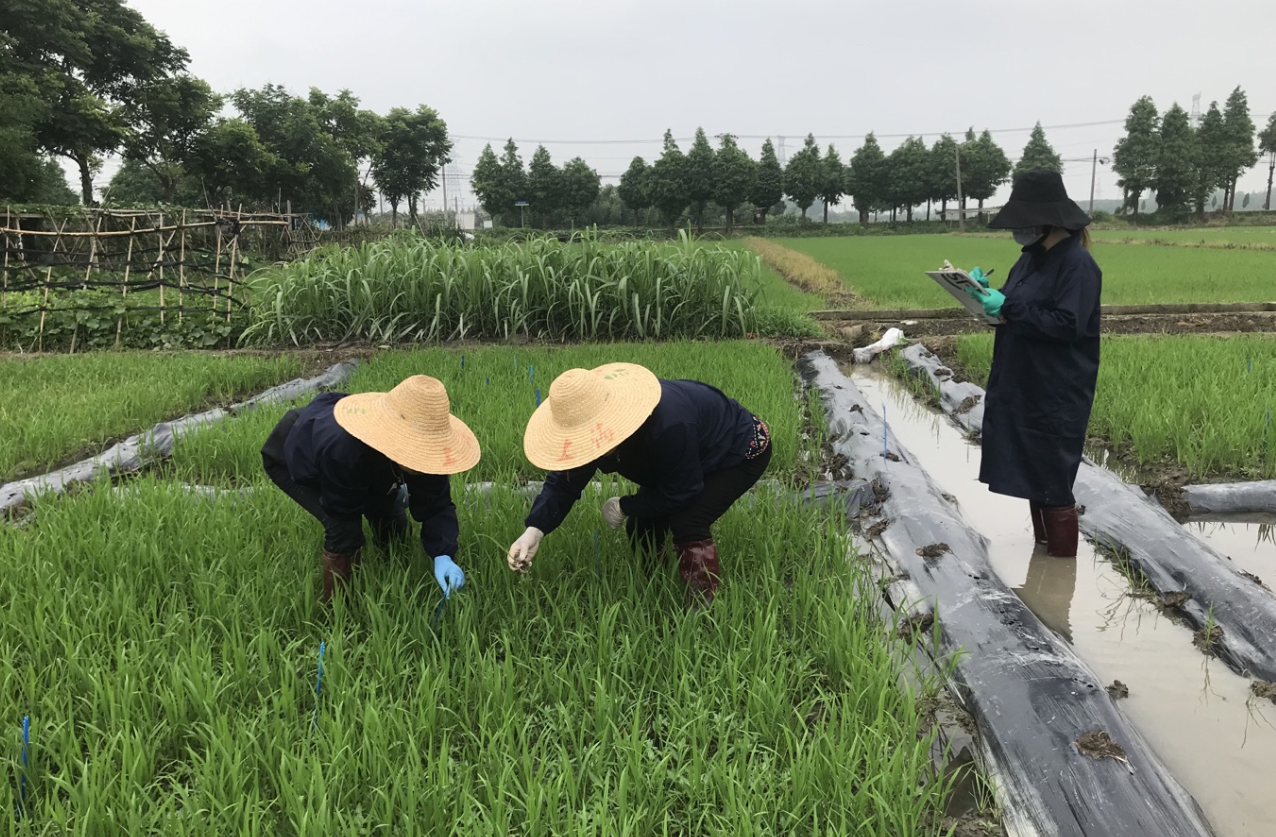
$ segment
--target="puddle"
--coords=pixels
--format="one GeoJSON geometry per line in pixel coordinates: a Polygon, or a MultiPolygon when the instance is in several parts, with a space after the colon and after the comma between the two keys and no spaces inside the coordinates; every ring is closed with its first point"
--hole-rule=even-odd
{"type": "Polygon", "coordinates": [[[1276,517],[1269,517],[1266,521],[1256,517],[1249,520],[1206,521],[1195,521],[1184,524],[1185,529],[1234,562],[1237,568],[1258,578],[1270,588],[1276,589],[1276,517]]]}
{"type": "MultiPolygon", "coordinates": [[[[1077,560],[1053,559],[1034,543],[1027,502],[990,493],[977,479],[981,454],[944,415],[921,404],[898,383],[875,370],[851,366],[844,369],[880,414],[884,406],[890,436],[911,452],[943,491],[955,497],[964,519],[990,540],[989,554],[994,569],[1047,626],[1063,636],[1107,686],[1119,680],[1129,693],[1117,702],[1169,770],[1197,800],[1219,837],[1267,837],[1276,832],[1276,802],[1271,799],[1271,765],[1276,763],[1276,707],[1250,699],[1250,682],[1193,648],[1192,631],[1165,618],[1149,603],[1129,597],[1129,583],[1082,538],[1077,560]]],[[[1249,539],[1250,531],[1235,524],[1204,524],[1215,538],[1236,538],[1235,543],[1210,540],[1211,545],[1266,581],[1276,581],[1276,547],[1249,539]],[[1262,562],[1267,554],[1266,575],[1250,565],[1262,562]]]]}

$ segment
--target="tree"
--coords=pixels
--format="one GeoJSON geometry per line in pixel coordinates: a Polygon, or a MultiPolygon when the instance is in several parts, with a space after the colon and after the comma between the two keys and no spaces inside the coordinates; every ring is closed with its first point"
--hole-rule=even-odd
{"type": "Polygon", "coordinates": [[[1136,216],[1142,194],[1149,188],[1155,177],[1158,155],[1160,117],[1152,98],[1144,95],[1132,106],[1125,122],[1126,136],[1119,140],[1114,149],[1112,168],[1119,176],[1118,184],[1123,192],[1123,208],[1136,216]]]}
{"type": "Polygon", "coordinates": [[[824,224],[828,223],[829,205],[839,203],[845,192],[846,175],[845,168],[835,147],[830,144],[822,161],[820,190],[817,195],[824,205],[824,224]]]}
{"type": "Polygon", "coordinates": [[[985,129],[976,140],[973,129],[967,132],[966,139],[961,148],[961,173],[963,208],[967,199],[975,199],[982,214],[984,202],[992,197],[999,187],[1010,180],[1012,165],[1003,150],[997,145],[990,132],[985,129]]]}
{"type": "MultiPolygon", "coordinates": [[[[448,162],[452,144],[448,138],[446,125],[432,108],[422,105],[414,112],[404,108],[393,108],[385,119],[385,131],[380,140],[372,166],[373,177],[379,189],[391,200],[391,195],[408,200],[410,218],[415,222],[419,197],[437,187],[442,164],[448,162]]],[[[392,200],[392,209],[397,222],[397,200],[392,200]]]]}
{"type": "Polygon", "coordinates": [[[823,183],[823,167],[818,146],[813,135],[809,133],[803,148],[790,158],[784,177],[786,194],[801,209],[803,221],[807,218],[807,211],[819,194],[823,183]]]}
{"type": "Polygon", "coordinates": [[[358,171],[354,188],[359,197],[360,211],[370,212],[374,202],[366,183],[371,173],[372,163],[382,152],[382,144],[387,133],[388,126],[385,119],[373,111],[359,109],[360,101],[350,90],[342,89],[334,99],[315,87],[310,89],[309,104],[314,108],[323,129],[334,138],[355,162],[358,171]]]}
{"type": "Polygon", "coordinates": [[[1048,142],[1039,121],[1035,126],[1019,160],[1014,169],[1014,175],[1036,169],[1047,169],[1061,173],[1063,172],[1063,165],[1060,155],[1055,152],[1048,142]]]}
{"type": "Polygon", "coordinates": [[[1196,174],[1193,198],[1198,216],[1204,217],[1208,200],[1216,189],[1226,189],[1228,185],[1228,136],[1223,114],[1216,101],[1211,103],[1196,132],[1196,174]]]}
{"type": "Polygon", "coordinates": [[[1157,174],[1154,186],[1160,211],[1172,216],[1186,214],[1192,199],[1197,193],[1199,178],[1198,148],[1197,137],[1191,126],[1187,112],[1176,103],[1163,116],[1161,127],[1160,155],[1157,165],[1157,174]]]}
{"type": "Polygon", "coordinates": [[[1225,165],[1225,208],[1229,211],[1235,210],[1236,184],[1240,177],[1257,163],[1258,154],[1254,146],[1255,125],[1250,115],[1247,96],[1238,85],[1229,96],[1223,111],[1227,140],[1226,149],[1223,158],[1225,165]]]}
{"type": "Polygon", "coordinates": [[[253,127],[241,118],[221,119],[199,137],[185,166],[189,179],[199,187],[209,205],[220,205],[226,202],[256,202],[273,197],[263,193],[262,183],[279,164],[278,159],[264,146],[253,127]]]}
{"type": "Polygon", "coordinates": [[[179,74],[142,85],[124,110],[129,129],[124,140],[124,157],[149,170],[159,188],[158,200],[169,204],[175,200],[178,186],[186,175],[186,167],[203,135],[211,128],[213,118],[223,101],[206,82],[185,74],[179,74]]]}
{"type": "Polygon", "coordinates": [[[934,144],[929,153],[928,180],[927,199],[940,202],[940,213],[943,220],[947,220],[947,201],[955,200],[957,195],[956,172],[956,162],[958,146],[951,134],[944,134],[934,144]]]}
{"type": "Polygon", "coordinates": [[[657,208],[668,225],[674,226],[690,202],[685,170],[687,161],[673,138],[671,130],[666,130],[662,155],[653,165],[650,180],[650,193],[653,205],[657,208]]]}
{"type": "Polygon", "coordinates": [[[598,200],[600,192],[600,176],[579,156],[565,164],[561,172],[561,202],[562,208],[574,223],[578,222],[592,205],[598,200]]]}
{"type": "Polygon", "coordinates": [[[703,231],[703,219],[705,207],[714,197],[714,170],[715,154],[702,127],[697,129],[692,146],[686,156],[685,179],[688,200],[695,218],[698,233],[703,231]]]}
{"type": "Polygon", "coordinates": [[[559,171],[554,165],[547,149],[542,145],[537,147],[530,161],[528,172],[528,198],[533,218],[540,218],[542,228],[547,228],[554,214],[565,207],[565,203],[559,171]]]}
{"type": "MultiPolygon", "coordinates": [[[[512,213],[516,212],[515,202],[526,201],[530,202],[528,195],[527,177],[522,160],[518,153],[518,148],[511,137],[505,145],[503,154],[500,160],[500,170],[505,189],[510,197],[510,206],[504,211],[512,213]]],[[[523,223],[523,214],[519,211],[520,223],[523,223]]]]}
{"type": "Polygon", "coordinates": [[[893,213],[900,207],[905,208],[907,221],[912,222],[912,209],[927,198],[930,162],[929,153],[922,138],[909,137],[887,157],[887,170],[886,193],[893,213]]]}
{"type": "Polygon", "coordinates": [[[471,188],[486,213],[503,223],[515,211],[514,202],[518,199],[506,180],[500,161],[489,143],[481,153],[471,177],[471,188]]]}
{"type": "Polygon", "coordinates": [[[0,49],[0,199],[22,203],[37,202],[33,196],[40,190],[45,161],[35,137],[35,124],[47,114],[48,106],[41,100],[39,88],[30,77],[7,70],[6,53],[0,49]]]}
{"type": "Polygon", "coordinates": [[[633,211],[635,226],[641,226],[641,214],[652,206],[652,200],[650,179],[653,174],[641,156],[635,156],[625,173],[621,176],[617,192],[619,198],[627,208],[633,211]]]}
{"type": "Polygon", "coordinates": [[[747,200],[754,206],[761,223],[765,224],[766,216],[769,210],[784,198],[784,175],[772,142],[769,138],[763,144],[757,168],[756,178],[747,200]]]}
{"type": "Polygon", "coordinates": [[[847,188],[860,215],[860,224],[867,224],[870,212],[875,212],[882,208],[888,200],[886,195],[888,170],[886,158],[872,131],[866,137],[863,144],[852,157],[849,168],[847,188]]]}
{"type": "Polygon", "coordinates": [[[1269,174],[1266,199],[1264,205],[1265,210],[1271,210],[1271,197],[1273,182],[1273,176],[1276,172],[1276,113],[1272,113],[1265,128],[1258,137],[1259,147],[1262,153],[1269,155],[1269,174]]]}
{"type": "Polygon", "coordinates": [[[757,166],[743,149],[739,147],[731,134],[724,134],[714,160],[713,183],[713,200],[724,209],[727,231],[733,227],[735,208],[748,201],[755,187],[758,175],[757,166]]]}

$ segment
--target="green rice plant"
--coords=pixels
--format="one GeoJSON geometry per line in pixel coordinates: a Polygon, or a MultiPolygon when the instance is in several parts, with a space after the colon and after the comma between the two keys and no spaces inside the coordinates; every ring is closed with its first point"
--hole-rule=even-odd
{"type": "Polygon", "coordinates": [[[605,244],[588,234],[571,244],[547,239],[489,247],[466,246],[399,236],[349,249],[330,249],[307,258],[253,275],[253,321],[242,337],[248,343],[267,344],[360,340],[382,343],[527,336],[552,339],[666,339],[678,337],[741,337],[748,331],[759,271],[758,258],[744,251],[700,246],[684,234],[678,244],[639,243],[605,244]]]}
{"type": "MultiPolygon", "coordinates": [[[[544,473],[532,467],[521,448],[525,425],[537,406],[537,390],[544,399],[554,378],[572,367],[591,368],[615,361],[638,362],[665,378],[694,378],[717,387],[766,420],[777,442],[770,470],[774,476],[793,473],[797,454],[793,442],[800,426],[799,405],[793,398],[795,378],[791,367],[778,352],[764,344],[750,341],[710,342],[677,342],[659,344],[639,343],[545,347],[472,346],[378,353],[342,386],[342,392],[387,391],[409,375],[427,373],[445,384],[454,413],[476,433],[484,455],[478,466],[460,479],[471,482],[498,479],[544,479],[544,473]]],[[[259,450],[277,421],[291,405],[279,405],[251,411],[177,441],[173,465],[184,480],[213,484],[264,482],[259,450]]]]}
{"type": "MultiPolygon", "coordinates": [[[[211,502],[147,477],[125,496],[104,489],[40,503],[28,527],[0,529],[0,722],[13,727],[29,714],[32,745],[26,815],[14,832],[114,835],[603,834],[938,834],[948,783],[932,781],[931,734],[922,731],[915,694],[900,687],[893,641],[886,638],[841,526],[777,495],[730,511],[717,528],[727,579],[708,613],[683,615],[680,582],[672,566],[646,566],[585,507],[547,539],[527,577],[507,570],[504,546],[521,531],[528,500],[503,489],[460,510],[466,586],[451,597],[436,629],[430,623],[440,593],[418,545],[365,557],[350,599],[327,613],[317,602],[318,526],[279,491],[211,502]],[[326,642],[322,693],[315,699],[319,643],[326,642]]],[[[18,783],[0,781],[0,809],[13,812],[18,783]]]]}
{"type": "MultiPolygon", "coordinates": [[[[1108,336],[1103,338],[1098,385],[1088,435],[1105,439],[1114,450],[1143,467],[1170,466],[1185,468],[1192,479],[1230,478],[1251,479],[1276,477],[1276,443],[1269,417],[1276,408],[1276,339],[1266,335],[1224,336],[1177,335],[1173,336],[1108,336]]],[[[958,359],[977,383],[984,384],[991,364],[992,340],[990,335],[968,335],[958,339],[958,359]]]]}
{"type": "Polygon", "coordinates": [[[221,356],[190,353],[130,353],[84,353],[72,356],[8,357],[0,361],[0,481],[49,470],[70,460],[98,453],[111,440],[122,438],[164,420],[253,393],[301,374],[303,363],[297,356],[221,356]]]}
{"type": "MultiPolygon", "coordinates": [[[[956,301],[923,273],[940,268],[946,258],[959,267],[994,269],[993,287],[1001,287],[1021,251],[1008,236],[911,235],[785,240],[785,246],[807,254],[837,271],[853,290],[877,308],[956,308],[956,301]]],[[[1166,303],[1267,301],[1271,298],[1272,254],[1256,250],[1189,249],[1175,246],[1127,245],[1096,241],[1091,250],[1103,273],[1102,303],[1110,305],[1141,305],[1166,303]]]]}
{"type": "Polygon", "coordinates": [[[843,307],[853,305],[856,301],[848,287],[836,272],[807,255],[773,241],[756,237],[749,237],[743,240],[744,245],[760,256],[766,264],[792,285],[799,288],[808,295],[824,301],[828,306],[843,307]]]}
{"type": "Polygon", "coordinates": [[[1179,229],[1146,229],[1134,228],[1122,230],[1099,230],[1092,233],[1096,239],[1109,242],[1151,244],[1190,247],[1257,249],[1276,249],[1276,226],[1235,227],[1223,227],[1179,229]]]}

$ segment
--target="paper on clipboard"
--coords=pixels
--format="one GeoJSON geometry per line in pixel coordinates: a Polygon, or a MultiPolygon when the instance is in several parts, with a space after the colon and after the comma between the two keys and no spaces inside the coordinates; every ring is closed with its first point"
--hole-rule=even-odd
{"type": "Polygon", "coordinates": [[[983,290],[982,286],[964,270],[952,266],[946,260],[944,269],[937,271],[927,271],[926,274],[947,291],[980,322],[989,325],[995,325],[1000,322],[999,318],[990,316],[985,313],[981,303],[967,292],[965,288],[975,288],[983,290]]]}

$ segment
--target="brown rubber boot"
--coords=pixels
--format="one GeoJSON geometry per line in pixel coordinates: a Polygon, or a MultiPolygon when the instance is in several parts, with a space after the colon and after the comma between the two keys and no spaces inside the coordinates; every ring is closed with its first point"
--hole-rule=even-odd
{"type": "Polygon", "coordinates": [[[1047,538],[1042,507],[1040,504],[1030,501],[1030,510],[1032,519],[1034,538],[1035,542],[1039,544],[1047,544],[1047,538]]]}
{"type": "Polygon", "coordinates": [[[693,610],[698,610],[712,603],[718,587],[720,575],[720,566],[715,542],[711,539],[675,543],[679,561],[679,572],[687,586],[687,608],[693,610]]]}
{"type": "Polygon", "coordinates": [[[1047,538],[1047,552],[1050,556],[1062,558],[1075,558],[1077,554],[1079,536],[1077,507],[1073,505],[1064,507],[1043,507],[1042,512],[1047,538]]]}
{"type": "Polygon", "coordinates": [[[352,569],[358,565],[361,555],[359,549],[352,553],[334,553],[324,549],[322,565],[323,573],[323,589],[322,600],[325,604],[330,603],[336,590],[339,586],[344,588],[350,580],[352,569]]]}

